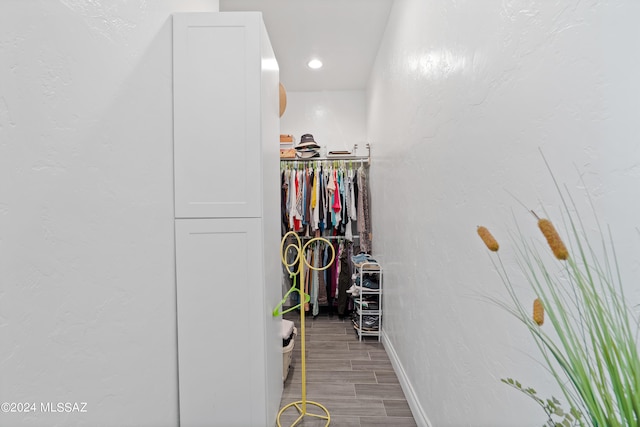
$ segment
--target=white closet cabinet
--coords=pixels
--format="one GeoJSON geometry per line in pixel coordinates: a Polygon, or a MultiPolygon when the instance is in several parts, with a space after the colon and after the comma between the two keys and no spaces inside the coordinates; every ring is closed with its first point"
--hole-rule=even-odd
{"type": "MultiPolygon", "coordinates": [[[[261,198],[260,166],[262,158],[260,145],[263,134],[261,125],[263,110],[260,100],[262,84],[272,85],[271,76],[276,82],[273,102],[278,113],[277,91],[279,74],[274,56],[261,55],[261,41],[270,44],[259,13],[195,13],[197,14],[174,14],[174,103],[175,214],[179,218],[218,217],[259,217],[261,198]],[[267,75],[260,79],[263,68],[274,68],[266,71],[267,75]]],[[[279,125],[277,121],[278,132],[271,143],[279,150],[279,125]]]]}
{"type": "Polygon", "coordinates": [[[278,68],[260,13],[188,13],[173,15],[174,69],[174,155],[179,399],[180,427],[221,426],[274,426],[282,392],[282,342],[279,335],[280,319],[272,317],[271,310],[280,301],[279,216],[279,137],[278,68]]]}

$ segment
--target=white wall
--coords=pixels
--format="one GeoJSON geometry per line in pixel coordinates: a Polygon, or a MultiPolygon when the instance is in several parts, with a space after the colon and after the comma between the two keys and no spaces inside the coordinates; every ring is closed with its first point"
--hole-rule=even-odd
{"type": "Polygon", "coordinates": [[[179,11],[217,11],[219,1],[145,0],[124,2],[4,0],[0,6],[0,338],[0,402],[35,402],[36,413],[0,413],[0,424],[15,426],[174,426],[178,425],[172,167],[172,94],[171,13],[179,11]],[[87,402],[86,413],[41,413],[39,402],[87,402]]]}
{"type": "MultiPolygon", "coordinates": [[[[371,174],[374,240],[374,252],[385,265],[385,340],[400,371],[420,426],[542,426],[545,415],[535,403],[499,382],[499,378],[512,376],[547,396],[558,391],[538,361],[542,360],[524,329],[500,309],[478,298],[482,295],[504,298],[505,294],[475,228],[486,224],[502,243],[503,260],[513,269],[507,230],[514,230],[513,212],[526,234],[539,239],[534,220],[510,193],[531,210],[547,209],[551,218],[560,224],[559,200],[539,152],[543,151],[560,182],[566,183],[589,218],[578,170],[592,195],[601,221],[612,224],[632,306],[638,303],[638,233],[640,173],[640,150],[637,127],[640,117],[640,51],[634,47],[640,35],[637,19],[640,5],[632,0],[614,2],[476,1],[396,0],[371,78],[368,93],[368,134],[374,147],[371,174]]],[[[594,229],[593,220],[587,221],[587,229],[594,229]]]]}
{"type": "Polygon", "coordinates": [[[355,91],[287,92],[287,108],[281,119],[281,134],[292,134],[298,144],[302,134],[311,133],[318,144],[326,147],[328,151],[333,150],[352,150],[354,145],[358,143],[358,154],[366,154],[365,145],[367,141],[366,136],[366,91],[354,90],[355,91]]]}

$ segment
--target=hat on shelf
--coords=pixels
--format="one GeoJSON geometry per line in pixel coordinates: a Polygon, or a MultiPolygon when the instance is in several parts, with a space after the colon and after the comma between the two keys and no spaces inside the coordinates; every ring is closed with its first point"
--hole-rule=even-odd
{"type": "Polygon", "coordinates": [[[297,150],[295,155],[299,158],[308,159],[308,158],[319,157],[319,153],[317,149],[305,149],[301,150],[297,150]]]}
{"type": "Polygon", "coordinates": [[[301,138],[300,142],[296,147],[297,150],[306,149],[319,149],[320,147],[315,141],[312,134],[305,134],[301,136],[301,138]]]}

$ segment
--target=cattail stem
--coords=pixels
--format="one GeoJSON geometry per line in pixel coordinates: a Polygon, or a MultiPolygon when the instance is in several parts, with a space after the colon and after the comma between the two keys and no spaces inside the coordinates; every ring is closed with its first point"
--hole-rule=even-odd
{"type": "Polygon", "coordinates": [[[481,238],[489,250],[496,252],[499,248],[499,244],[486,227],[482,226],[478,226],[477,230],[478,234],[481,238]]]}

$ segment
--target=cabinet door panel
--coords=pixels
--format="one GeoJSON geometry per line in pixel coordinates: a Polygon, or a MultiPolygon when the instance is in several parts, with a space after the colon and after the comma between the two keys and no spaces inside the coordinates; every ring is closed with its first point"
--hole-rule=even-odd
{"type": "Polygon", "coordinates": [[[186,219],[176,221],[176,257],[180,418],[182,427],[211,426],[252,426],[264,424],[264,407],[259,403],[264,401],[264,323],[260,242],[260,219],[186,219]]]}
{"type": "Polygon", "coordinates": [[[174,16],[174,140],[175,206],[176,218],[229,217],[259,217],[261,196],[260,91],[261,72],[259,27],[256,20],[260,16],[252,14],[200,13],[196,14],[178,14],[174,16]]]}

